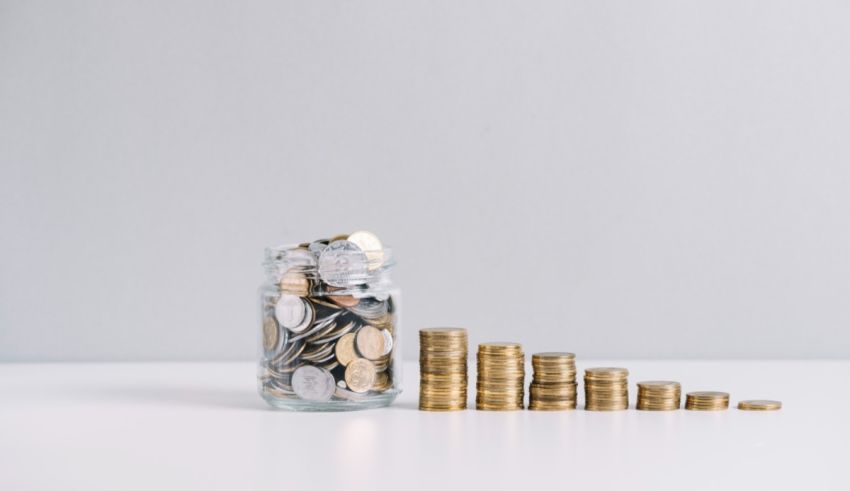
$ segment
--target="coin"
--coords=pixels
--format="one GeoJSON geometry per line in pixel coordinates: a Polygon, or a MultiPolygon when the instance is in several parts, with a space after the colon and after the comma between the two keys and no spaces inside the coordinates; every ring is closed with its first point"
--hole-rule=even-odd
{"type": "Polygon", "coordinates": [[[350,390],[357,393],[362,393],[368,391],[372,386],[375,380],[376,372],[374,365],[368,360],[361,358],[357,358],[349,363],[345,371],[345,382],[350,390]]]}
{"type": "Polygon", "coordinates": [[[391,334],[388,329],[382,329],[380,331],[384,339],[384,346],[382,354],[385,356],[390,354],[392,350],[394,344],[394,340],[391,334]]]}
{"type": "Polygon", "coordinates": [[[278,324],[272,317],[265,317],[263,324],[263,346],[266,352],[271,352],[275,350],[280,338],[278,324]]]}
{"type": "Polygon", "coordinates": [[[772,411],[781,409],[782,405],[781,401],[765,400],[747,400],[743,401],[740,401],[737,407],[739,410],[760,411],[772,411]]]}
{"type": "Polygon", "coordinates": [[[280,297],[275,306],[275,316],[277,320],[282,326],[291,330],[300,326],[307,316],[307,307],[305,303],[300,297],[295,295],[283,294],[280,297]]]}
{"type": "Polygon", "coordinates": [[[358,305],[360,300],[352,295],[330,295],[328,298],[333,302],[343,307],[350,308],[354,307],[358,305]]]}
{"type": "Polygon", "coordinates": [[[369,325],[364,325],[357,333],[355,343],[357,350],[362,356],[370,360],[376,360],[384,355],[385,345],[385,339],[381,331],[369,325]]]}
{"type": "Polygon", "coordinates": [[[355,333],[348,333],[339,338],[336,344],[335,353],[338,360],[343,366],[347,366],[351,361],[357,358],[354,345],[355,339],[355,333]]]}
{"type": "Polygon", "coordinates": [[[380,268],[384,260],[384,256],[383,245],[377,236],[371,232],[363,231],[357,231],[348,236],[347,240],[360,248],[365,254],[368,260],[368,268],[370,271],[380,268]]]}
{"type": "Polygon", "coordinates": [[[355,244],[346,240],[337,240],[329,244],[321,253],[318,260],[318,270],[321,278],[330,285],[338,287],[348,287],[362,284],[368,281],[368,270],[369,260],[365,253],[355,244]]]}
{"type": "Polygon", "coordinates": [[[309,293],[311,285],[309,280],[304,273],[296,269],[291,269],[282,275],[279,286],[282,291],[287,293],[299,296],[307,296],[309,293]]]}
{"type": "Polygon", "coordinates": [[[292,389],[299,398],[306,400],[318,402],[324,402],[330,400],[334,392],[335,388],[333,376],[327,370],[311,365],[302,365],[296,369],[292,375],[292,389]]]}

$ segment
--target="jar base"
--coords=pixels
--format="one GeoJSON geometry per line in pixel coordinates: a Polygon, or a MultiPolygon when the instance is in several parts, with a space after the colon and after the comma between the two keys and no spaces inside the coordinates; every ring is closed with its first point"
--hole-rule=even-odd
{"type": "Polygon", "coordinates": [[[261,397],[273,408],[277,409],[290,411],[309,412],[332,412],[353,411],[386,407],[392,404],[401,392],[401,390],[389,390],[382,393],[365,396],[363,400],[333,400],[322,402],[308,401],[295,398],[283,398],[275,397],[266,393],[260,392],[261,397]]]}

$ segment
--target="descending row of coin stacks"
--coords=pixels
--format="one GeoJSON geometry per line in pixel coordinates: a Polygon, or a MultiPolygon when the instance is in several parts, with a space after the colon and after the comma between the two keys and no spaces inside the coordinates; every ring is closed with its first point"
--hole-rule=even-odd
{"type": "Polygon", "coordinates": [[[460,328],[427,328],[420,330],[420,384],[419,409],[430,411],[446,411],[467,409],[467,367],[468,345],[467,330],[460,328]]]}
{"type": "Polygon", "coordinates": [[[524,398],[525,358],[520,343],[484,343],[479,345],[477,357],[478,365],[476,408],[480,410],[519,410],[524,408],[524,398]]]}
{"type": "Polygon", "coordinates": [[[548,352],[532,354],[533,379],[529,387],[529,409],[536,410],[567,410],[576,408],[576,393],[577,387],[576,378],[575,355],[571,353],[548,352]]]}
{"type": "Polygon", "coordinates": [[[678,410],[681,406],[681,387],[678,382],[668,381],[647,381],[637,383],[638,389],[638,395],[636,409],[641,410],[664,411],[673,410],[678,410]]]}
{"type": "Polygon", "coordinates": [[[593,411],[604,411],[625,410],[629,407],[628,390],[628,370],[624,368],[611,367],[587,368],[584,376],[585,386],[585,409],[593,411]]]}
{"type": "Polygon", "coordinates": [[[729,394],[724,392],[704,391],[702,392],[691,392],[686,395],[685,409],[692,410],[704,410],[709,411],[720,410],[724,410],[728,409],[729,403],[729,394]]]}

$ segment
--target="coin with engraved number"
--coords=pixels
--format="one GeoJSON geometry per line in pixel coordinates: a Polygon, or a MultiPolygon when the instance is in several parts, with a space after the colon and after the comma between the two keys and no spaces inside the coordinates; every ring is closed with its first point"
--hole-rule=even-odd
{"type": "Polygon", "coordinates": [[[346,240],[337,240],[329,244],[321,253],[318,260],[318,269],[321,279],[332,286],[341,287],[347,287],[359,285],[368,282],[368,256],[355,244],[346,240]]]}
{"type": "Polygon", "coordinates": [[[354,346],[355,340],[355,333],[347,333],[339,338],[335,347],[335,355],[340,364],[346,366],[357,357],[354,346]]]}
{"type": "Polygon", "coordinates": [[[376,374],[375,366],[368,360],[361,358],[357,358],[349,363],[345,371],[345,380],[348,387],[352,392],[361,393],[368,391],[372,386],[375,380],[376,374]]]}
{"type": "Polygon", "coordinates": [[[364,357],[370,360],[376,360],[384,355],[385,345],[385,339],[381,331],[374,327],[365,324],[356,334],[355,344],[358,352],[364,357]]]}
{"type": "Polygon", "coordinates": [[[294,371],[291,382],[293,390],[298,397],[305,400],[320,402],[329,401],[335,390],[334,378],[327,370],[311,365],[302,365],[294,371]]]}

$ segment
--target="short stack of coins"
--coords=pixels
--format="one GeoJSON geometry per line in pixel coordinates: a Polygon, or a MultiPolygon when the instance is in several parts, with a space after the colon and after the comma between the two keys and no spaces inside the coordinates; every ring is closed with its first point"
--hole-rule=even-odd
{"type": "Polygon", "coordinates": [[[575,357],[574,353],[550,352],[532,354],[533,379],[529,387],[529,409],[536,410],[568,410],[576,408],[576,376],[575,357]]]}
{"type": "Polygon", "coordinates": [[[681,386],[678,382],[668,381],[647,381],[637,383],[638,391],[636,408],[639,410],[662,411],[677,410],[681,408],[681,386]]]}
{"type": "Polygon", "coordinates": [[[466,330],[461,328],[426,328],[419,331],[420,341],[420,384],[419,409],[429,411],[449,411],[467,409],[467,376],[468,338],[466,330]]]}
{"type": "Polygon", "coordinates": [[[520,410],[524,408],[524,392],[525,360],[521,345],[517,343],[484,343],[479,345],[477,357],[477,385],[476,408],[480,410],[520,410]]]}
{"type": "Polygon", "coordinates": [[[597,368],[590,368],[585,370],[585,409],[593,411],[611,411],[628,409],[629,402],[628,397],[628,370],[624,368],[608,367],[601,367],[597,368]]]}
{"type": "Polygon", "coordinates": [[[729,394],[724,392],[706,391],[701,392],[691,392],[686,395],[685,409],[690,410],[703,410],[707,411],[724,410],[728,409],[729,403],[729,394]]]}
{"type": "Polygon", "coordinates": [[[739,410],[752,411],[773,411],[781,409],[782,405],[781,401],[769,400],[747,400],[743,401],[740,401],[737,407],[739,410]]]}

